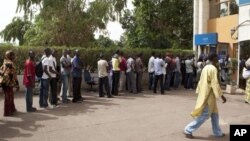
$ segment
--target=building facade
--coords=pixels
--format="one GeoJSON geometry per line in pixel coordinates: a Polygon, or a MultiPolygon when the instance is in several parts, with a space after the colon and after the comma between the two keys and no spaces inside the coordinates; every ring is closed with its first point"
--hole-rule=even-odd
{"type": "MultiPolygon", "coordinates": [[[[206,55],[211,52],[216,52],[220,58],[225,58],[227,54],[232,58],[237,58],[237,60],[241,60],[242,58],[246,58],[250,56],[249,47],[250,49],[250,0],[194,0],[194,11],[193,15],[194,19],[193,24],[194,25],[193,30],[194,35],[193,38],[194,39],[193,44],[193,49],[196,53],[197,57],[201,55],[206,55]]],[[[239,84],[240,71],[238,71],[237,84],[239,84]]]]}

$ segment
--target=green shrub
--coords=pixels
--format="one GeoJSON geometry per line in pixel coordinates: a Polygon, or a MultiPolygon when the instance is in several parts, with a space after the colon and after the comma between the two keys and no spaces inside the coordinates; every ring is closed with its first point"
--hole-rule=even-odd
{"type": "MultiPolygon", "coordinates": [[[[29,50],[33,50],[36,54],[36,60],[38,61],[41,57],[43,53],[44,47],[29,47],[27,46],[17,47],[2,45],[0,43],[0,63],[2,64],[4,57],[4,55],[6,51],[11,49],[15,51],[16,53],[16,65],[17,71],[20,75],[21,74],[24,68],[24,63],[26,59],[28,56],[28,52],[29,50]]],[[[70,48],[71,52],[71,56],[73,56],[73,50],[78,49],[85,64],[85,66],[90,66],[90,67],[95,69],[97,66],[97,62],[99,54],[101,53],[103,54],[105,59],[110,60],[112,55],[117,49],[118,48],[99,48],[101,47],[91,48],[72,47],[70,48]]],[[[125,56],[130,55],[135,55],[139,53],[143,53],[143,61],[145,66],[147,66],[148,62],[148,60],[151,56],[151,52],[153,51],[159,54],[160,52],[163,56],[166,52],[172,53],[174,55],[188,55],[193,53],[193,51],[191,50],[170,49],[160,49],[140,48],[122,48],[119,50],[123,51],[125,56]]],[[[56,50],[58,55],[56,60],[60,61],[59,60],[62,54],[62,51],[67,48],[65,47],[50,47],[56,50]]]]}

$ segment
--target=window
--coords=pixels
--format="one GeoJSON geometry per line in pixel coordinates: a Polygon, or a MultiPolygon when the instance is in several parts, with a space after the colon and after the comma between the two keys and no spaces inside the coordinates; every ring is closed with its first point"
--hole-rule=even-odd
{"type": "Polygon", "coordinates": [[[229,7],[228,2],[222,2],[224,3],[220,3],[220,17],[228,16],[229,12],[229,7]]]}

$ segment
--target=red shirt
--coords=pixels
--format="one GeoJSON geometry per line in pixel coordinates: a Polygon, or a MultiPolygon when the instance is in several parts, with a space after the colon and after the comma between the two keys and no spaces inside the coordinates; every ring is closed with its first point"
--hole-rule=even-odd
{"type": "Polygon", "coordinates": [[[121,57],[120,67],[120,71],[126,71],[127,67],[126,59],[123,57],[121,57]]]}
{"type": "Polygon", "coordinates": [[[36,82],[35,81],[35,62],[32,61],[28,59],[25,61],[24,70],[23,84],[27,87],[28,86],[31,86],[32,82],[36,82]],[[30,79],[27,77],[31,77],[31,81],[32,80],[31,82],[30,79]]]}

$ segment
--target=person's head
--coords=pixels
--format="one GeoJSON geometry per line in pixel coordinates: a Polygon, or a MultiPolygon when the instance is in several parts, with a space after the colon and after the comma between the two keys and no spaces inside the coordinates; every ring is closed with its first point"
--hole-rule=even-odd
{"type": "Polygon", "coordinates": [[[8,50],[7,52],[6,50],[5,57],[6,59],[14,61],[15,59],[15,54],[13,50],[8,50]]]}
{"type": "Polygon", "coordinates": [[[151,56],[155,56],[155,52],[153,51],[152,50],[151,56]]]}
{"type": "Polygon", "coordinates": [[[116,50],[115,54],[120,55],[120,50],[118,50],[120,49],[116,50]]]}
{"type": "Polygon", "coordinates": [[[80,55],[80,53],[78,49],[76,49],[74,55],[75,53],[75,56],[79,57],[80,55]]]}
{"type": "Polygon", "coordinates": [[[63,50],[63,56],[66,57],[67,57],[68,51],[69,50],[63,50]]]}
{"type": "Polygon", "coordinates": [[[57,55],[57,51],[54,49],[52,49],[51,55],[54,57],[58,56],[57,55]]]}
{"type": "Polygon", "coordinates": [[[46,48],[44,51],[44,52],[47,57],[51,55],[51,49],[50,48],[46,48]]]}
{"type": "Polygon", "coordinates": [[[142,53],[138,53],[137,56],[138,57],[142,57],[142,53]]]}
{"type": "Polygon", "coordinates": [[[198,62],[203,62],[203,57],[200,55],[199,59],[198,57],[198,62]]]}
{"type": "Polygon", "coordinates": [[[99,59],[103,59],[103,54],[101,52],[99,55],[99,59]]]}
{"type": "Polygon", "coordinates": [[[35,54],[31,49],[28,54],[30,59],[33,60],[35,59],[35,54]]]}
{"type": "Polygon", "coordinates": [[[67,53],[67,55],[71,55],[71,53],[70,49],[66,49],[67,53]]]}
{"type": "Polygon", "coordinates": [[[122,56],[124,56],[124,52],[122,51],[120,51],[120,56],[124,57],[122,56]]]}
{"type": "Polygon", "coordinates": [[[207,60],[208,60],[214,65],[216,65],[218,62],[218,55],[215,53],[210,53],[207,58],[207,60]]]}

